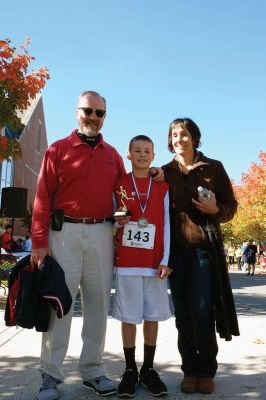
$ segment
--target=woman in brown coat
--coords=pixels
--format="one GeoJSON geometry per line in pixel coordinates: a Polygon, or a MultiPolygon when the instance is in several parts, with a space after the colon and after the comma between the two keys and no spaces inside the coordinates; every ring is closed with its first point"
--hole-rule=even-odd
{"type": "Polygon", "coordinates": [[[200,143],[201,134],[197,125],[189,118],[177,118],[170,125],[168,136],[168,149],[176,155],[171,162],[163,167],[166,179],[170,186],[171,253],[169,266],[174,270],[169,279],[178,332],[178,347],[182,360],[181,368],[185,376],[181,384],[181,391],[188,393],[211,393],[214,389],[214,378],[217,368],[217,362],[216,358],[218,350],[215,328],[225,340],[231,340],[231,335],[239,335],[236,313],[229,279],[226,264],[220,227],[220,222],[225,222],[232,219],[237,210],[237,205],[230,180],[221,162],[206,157],[197,150],[200,143]],[[208,189],[210,200],[200,200],[198,187],[208,189]]]}

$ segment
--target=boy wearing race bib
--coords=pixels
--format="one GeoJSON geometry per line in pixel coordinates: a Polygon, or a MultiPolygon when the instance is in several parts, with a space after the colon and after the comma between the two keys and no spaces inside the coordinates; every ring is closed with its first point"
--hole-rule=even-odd
{"type": "Polygon", "coordinates": [[[116,217],[118,232],[118,237],[115,262],[117,278],[113,317],[122,322],[122,336],[126,367],[117,390],[118,397],[134,397],[137,382],[148,389],[151,394],[158,397],[167,394],[167,388],[153,367],[158,329],[158,321],[167,320],[171,315],[167,290],[167,278],[172,272],[168,265],[170,242],[169,203],[168,184],[164,182],[155,182],[152,178],[150,172],[150,165],[154,158],[154,148],[152,140],[148,136],[140,135],[133,138],[130,142],[127,156],[132,164],[132,172],[119,179],[115,186],[115,195],[119,211],[123,211],[131,216],[116,217]],[[136,365],[135,354],[136,324],[140,324],[144,321],[143,331],[144,337],[144,361],[139,373],[136,365]]]}

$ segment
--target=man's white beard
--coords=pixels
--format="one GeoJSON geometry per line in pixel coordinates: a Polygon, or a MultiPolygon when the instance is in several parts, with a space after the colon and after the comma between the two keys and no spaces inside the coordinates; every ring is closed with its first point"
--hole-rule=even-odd
{"type": "Polygon", "coordinates": [[[98,133],[98,129],[96,128],[97,127],[93,128],[90,126],[80,126],[80,129],[81,133],[85,134],[87,136],[96,136],[98,133]]]}

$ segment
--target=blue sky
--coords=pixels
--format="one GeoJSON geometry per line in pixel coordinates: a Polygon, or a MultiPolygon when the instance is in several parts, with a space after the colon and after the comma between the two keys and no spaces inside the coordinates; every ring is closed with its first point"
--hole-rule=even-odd
{"type": "Polygon", "coordinates": [[[75,108],[79,93],[88,89],[99,91],[107,98],[107,115],[102,132],[106,141],[115,146],[124,158],[130,138],[138,134],[146,134],[154,140],[156,157],[154,164],[161,165],[171,160],[173,156],[167,151],[167,133],[170,122],[177,117],[190,117],[198,124],[202,133],[202,145],[200,149],[208,156],[222,161],[230,177],[239,182],[242,173],[247,172],[251,162],[258,162],[259,151],[266,151],[266,5],[265,0],[163,0],[81,0],[77,1],[47,0],[43,2],[15,0],[11,2],[1,2],[0,38],[9,38],[15,47],[23,43],[26,37],[30,37],[29,53],[35,56],[36,62],[32,67],[48,66],[51,77],[43,92],[48,144],[65,136],[76,127],[75,108]]]}

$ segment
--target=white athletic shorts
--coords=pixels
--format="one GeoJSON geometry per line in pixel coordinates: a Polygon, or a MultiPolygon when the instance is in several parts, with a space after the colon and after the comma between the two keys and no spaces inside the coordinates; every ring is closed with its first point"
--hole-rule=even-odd
{"type": "Polygon", "coordinates": [[[149,321],[163,321],[168,319],[171,317],[171,313],[169,305],[169,299],[167,289],[167,279],[160,280],[160,278],[147,276],[139,276],[117,275],[116,280],[116,291],[114,300],[113,317],[126,323],[139,324],[144,320],[149,321]]]}

